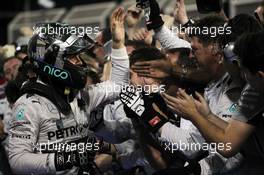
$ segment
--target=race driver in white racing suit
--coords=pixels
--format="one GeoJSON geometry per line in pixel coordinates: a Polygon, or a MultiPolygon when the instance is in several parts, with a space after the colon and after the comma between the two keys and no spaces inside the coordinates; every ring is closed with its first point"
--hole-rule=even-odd
{"type": "Polygon", "coordinates": [[[90,160],[89,158],[90,150],[97,151],[100,146],[98,142],[93,136],[89,136],[89,113],[100,104],[118,98],[119,91],[114,92],[114,86],[120,86],[128,81],[129,63],[124,45],[124,36],[118,36],[118,31],[123,26],[117,25],[119,20],[123,20],[120,18],[116,18],[118,10],[113,14],[115,26],[113,29],[114,42],[112,52],[112,61],[113,69],[110,78],[116,82],[108,81],[83,89],[86,82],[86,71],[87,67],[79,54],[94,46],[92,42],[87,36],[78,36],[70,34],[63,34],[59,33],[51,35],[43,32],[49,24],[56,29],[63,27],[70,27],[60,23],[46,24],[42,24],[38,26],[39,32],[32,37],[29,43],[29,59],[32,65],[31,69],[38,74],[37,80],[31,79],[22,86],[21,92],[23,95],[18,99],[14,105],[9,140],[9,159],[12,170],[15,174],[73,174],[78,172],[81,167],[83,173],[89,165],[90,160]],[[75,116],[69,104],[77,95],[81,105],[79,114],[84,115],[75,116]]]}

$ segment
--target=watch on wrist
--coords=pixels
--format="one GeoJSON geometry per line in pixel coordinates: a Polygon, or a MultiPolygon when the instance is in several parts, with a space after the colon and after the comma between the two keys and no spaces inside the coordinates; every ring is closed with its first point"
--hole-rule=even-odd
{"type": "Polygon", "coordinates": [[[187,27],[193,26],[195,22],[194,21],[193,19],[190,19],[186,22],[188,23],[183,24],[182,27],[189,28],[187,27]]]}
{"type": "Polygon", "coordinates": [[[111,60],[111,56],[109,55],[108,55],[104,57],[104,61],[105,63],[111,60]]]}
{"type": "Polygon", "coordinates": [[[183,24],[180,29],[181,29],[181,31],[186,33],[186,31],[189,31],[188,28],[193,26],[195,23],[193,19],[189,19],[187,23],[183,24]]]}

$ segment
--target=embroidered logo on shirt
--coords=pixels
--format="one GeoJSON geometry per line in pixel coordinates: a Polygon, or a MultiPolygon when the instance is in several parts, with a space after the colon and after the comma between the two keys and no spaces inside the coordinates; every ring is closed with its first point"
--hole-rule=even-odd
{"type": "Polygon", "coordinates": [[[26,117],[23,116],[25,116],[24,113],[24,109],[20,109],[17,114],[16,119],[18,120],[22,120],[26,117]]]}
{"type": "Polygon", "coordinates": [[[229,107],[228,111],[232,113],[236,112],[237,110],[238,104],[236,103],[234,104],[233,104],[229,107]]]}

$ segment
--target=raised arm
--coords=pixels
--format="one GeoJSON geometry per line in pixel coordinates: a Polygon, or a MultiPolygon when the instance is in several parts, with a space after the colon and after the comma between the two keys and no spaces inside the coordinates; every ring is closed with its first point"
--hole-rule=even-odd
{"type": "Polygon", "coordinates": [[[124,21],[125,13],[123,8],[119,7],[113,13],[111,17],[111,23],[112,41],[113,39],[111,58],[112,64],[112,68],[110,81],[106,81],[89,87],[81,93],[82,98],[85,100],[88,105],[88,110],[90,111],[96,108],[98,105],[107,101],[112,101],[118,98],[119,93],[122,85],[127,84],[129,79],[129,62],[128,57],[124,43],[125,43],[125,36],[124,21]]]}
{"type": "MultiPolygon", "coordinates": [[[[150,10],[149,19],[146,23],[148,30],[152,30],[152,28],[155,32],[155,33],[154,37],[161,43],[161,45],[164,49],[177,48],[191,48],[191,47],[190,43],[182,39],[181,39],[174,33],[165,26],[163,21],[160,15],[160,9],[159,5],[156,0],[150,0],[150,10]]],[[[146,15],[146,11],[145,9],[145,13],[146,15]]]]}

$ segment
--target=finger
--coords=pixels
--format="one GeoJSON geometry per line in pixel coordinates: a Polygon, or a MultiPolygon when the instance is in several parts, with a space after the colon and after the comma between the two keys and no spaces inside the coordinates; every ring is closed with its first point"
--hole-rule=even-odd
{"type": "Polygon", "coordinates": [[[150,69],[132,69],[134,72],[139,73],[150,74],[151,70],[150,72],[150,69]]]}
{"type": "Polygon", "coordinates": [[[115,17],[118,10],[118,8],[117,8],[113,11],[112,16],[113,19],[115,17]]]}
{"type": "Polygon", "coordinates": [[[117,21],[120,22],[122,18],[122,9],[123,8],[119,7],[116,18],[117,21]]]}
{"type": "Polygon", "coordinates": [[[185,92],[186,91],[180,88],[179,89],[179,94],[186,99],[190,99],[190,96],[185,92]]]}
{"type": "Polygon", "coordinates": [[[201,103],[197,100],[194,99],[194,102],[196,107],[200,107],[201,105],[201,103]]]}
{"type": "Polygon", "coordinates": [[[165,98],[164,99],[164,100],[168,107],[169,106],[170,106],[174,108],[177,108],[177,104],[174,103],[170,101],[165,98]]]}
{"type": "Polygon", "coordinates": [[[147,28],[144,28],[144,33],[148,36],[152,36],[152,32],[148,31],[147,28]]]}
{"type": "Polygon", "coordinates": [[[116,13],[117,9],[115,9],[111,16],[110,22],[111,26],[112,28],[113,26],[113,25],[116,13]]]}
{"type": "Polygon", "coordinates": [[[126,15],[124,11],[124,9],[122,9],[122,12],[121,21],[119,22],[124,23],[126,15]]]}
{"type": "Polygon", "coordinates": [[[138,73],[138,76],[141,77],[150,77],[150,74],[148,73],[138,73]]]}
{"type": "Polygon", "coordinates": [[[143,73],[138,73],[138,76],[142,77],[155,78],[160,78],[158,75],[152,72],[150,72],[145,74],[143,73]]]}
{"type": "Polygon", "coordinates": [[[200,93],[196,92],[195,93],[195,94],[198,98],[200,102],[204,102],[205,101],[203,97],[200,93]]]}
{"type": "Polygon", "coordinates": [[[120,7],[119,7],[115,10],[114,14],[114,18],[117,19],[120,9],[120,7]]]}
{"type": "Polygon", "coordinates": [[[138,61],[140,62],[136,62],[135,65],[136,66],[151,66],[151,62],[149,61],[138,61]]]}
{"type": "MultiPolygon", "coordinates": [[[[137,70],[137,69],[140,70],[144,70],[142,69],[148,70],[152,67],[143,65],[141,66],[134,65],[130,68],[137,70]]],[[[136,64],[136,63],[135,62],[135,64],[136,64]]]]}
{"type": "Polygon", "coordinates": [[[185,98],[179,89],[181,88],[179,88],[176,94],[177,94],[177,98],[184,99],[185,99],[185,98]]]}
{"type": "Polygon", "coordinates": [[[123,15],[123,11],[122,7],[119,7],[117,14],[117,21],[120,22],[122,21],[123,15]]]}
{"type": "Polygon", "coordinates": [[[178,100],[180,100],[175,97],[171,96],[166,93],[163,93],[163,95],[164,99],[165,99],[171,102],[176,103],[174,102],[178,103],[178,100]]]}
{"type": "Polygon", "coordinates": [[[137,33],[135,33],[133,37],[133,40],[139,40],[139,37],[137,33]]]}
{"type": "Polygon", "coordinates": [[[146,74],[150,74],[150,70],[148,69],[132,69],[134,72],[139,73],[146,74]]]}
{"type": "Polygon", "coordinates": [[[145,38],[144,33],[140,32],[139,34],[140,38],[140,40],[144,40],[145,38]]]}

